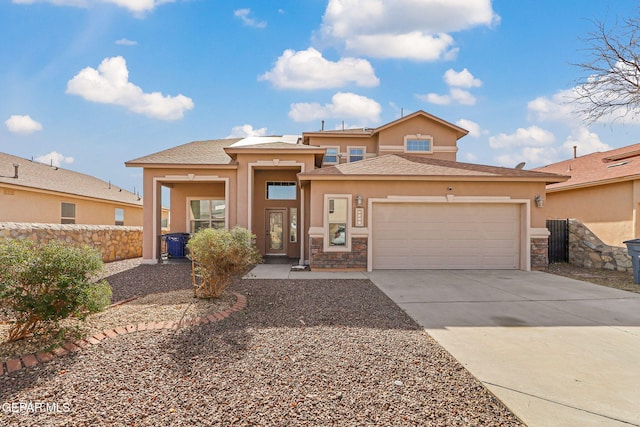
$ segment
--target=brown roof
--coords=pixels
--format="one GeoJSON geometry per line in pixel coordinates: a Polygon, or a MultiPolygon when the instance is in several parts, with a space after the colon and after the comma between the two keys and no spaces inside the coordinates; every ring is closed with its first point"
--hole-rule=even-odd
{"type": "Polygon", "coordinates": [[[570,176],[570,179],[564,182],[548,185],[547,190],[560,190],[585,186],[600,185],[621,180],[640,179],[640,143],[604,152],[598,152],[548,165],[534,170],[542,172],[558,173],[570,176]]]}
{"type": "Polygon", "coordinates": [[[418,155],[406,154],[388,154],[369,159],[322,168],[299,174],[302,180],[318,179],[334,177],[346,178],[359,177],[396,177],[401,180],[410,177],[430,178],[434,179],[440,177],[450,179],[455,178],[466,179],[505,179],[553,182],[559,182],[567,178],[560,175],[517,169],[473,164],[435,159],[418,155]]]}
{"type": "Polygon", "coordinates": [[[142,205],[140,198],[135,194],[92,176],[58,167],[52,166],[0,152],[0,183],[36,189],[77,196],[81,196],[128,204],[142,205]],[[18,178],[14,178],[15,172],[14,164],[18,164],[18,178]]]}
{"type": "Polygon", "coordinates": [[[282,151],[283,150],[304,150],[311,151],[315,150],[323,154],[327,149],[316,146],[314,146],[299,144],[294,144],[283,142],[270,142],[270,143],[236,146],[230,146],[225,149],[226,152],[239,152],[243,151],[266,150],[282,151]]]}
{"type": "Polygon", "coordinates": [[[134,167],[139,166],[141,167],[155,165],[203,165],[208,164],[226,165],[232,163],[232,159],[225,153],[224,148],[228,147],[232,144],[241,140],[243,138],[231,138],[227,139],[198,141],[191,142],[125,162],[125,166],[134,167]]]}

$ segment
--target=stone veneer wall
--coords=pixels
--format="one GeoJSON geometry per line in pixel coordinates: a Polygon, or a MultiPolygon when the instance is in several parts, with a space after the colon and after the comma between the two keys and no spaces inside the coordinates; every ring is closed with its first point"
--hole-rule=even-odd
{"type": "Polygon", "coordinates": [[[124,259],[142,257],[142,227],[118,226],[99,226],[95,225],[22,223],[0,222],[0,238],[19,239],[27,239],[37,242],[46,243],[53,240],[60,240],[76,246],[82,246],[87,245],[95,248],[102,254],[104,263],[124,259]]]}
{"type": "Polygon", "coordinates": [[[547,237],[543,237],[539,238],[537,237],[535,238],[531,238],[531,246],[530,250],[531,260],[531,268],[535,270],[540,270],[544,269],[548,266],[549,262],[548,251],[548,243],[549,239],[547,237]]]}
{"type": "Polygon", "coordinates": [[[358,270],[366,270],[367,266],[367,248],[368,237],[353,237],[351,251],[349,252],[324,252],[323,247],[323,237],[311,237],[311,244],[310,268],[313,270],[324,269],[330,269],[341,270],[345,269],[358,270]]]}
{"type": "Polygon", "coordinates": [[[625,271],[633,271],[631,257],[628,255],[626,247],[618,247],[606,245],[590,230],[585,225],[574,219],[570,219],[568,223],[569,231],[569,263],[578,266],[592,268],[625,271]]]}

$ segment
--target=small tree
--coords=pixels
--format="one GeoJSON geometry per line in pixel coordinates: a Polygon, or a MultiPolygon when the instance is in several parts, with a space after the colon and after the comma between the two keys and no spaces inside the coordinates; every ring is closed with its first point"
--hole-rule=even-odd
{"type": "Polygon", "coordinates": [[[261,261],[261,257],[253,242],[256,237],[243,227],[235,227],[231,230],[217,229],[203,229],[194,234],[187,244],[193,263],[194,285],[194,296],[201,298],[217,298],[235,278],[241,275],[252,265],[261,261]]]}
{"type": "Polygon", "coordinates": [[[82,248],[73,247],[58,241],[53,241],[47,244],[39,244],[26,240],[1,240],[0,245],[0,298],[4,312],[10,311],[16,320],[9,329],[9,341],[14,341],[42,331],[49,331],[57,327],[59,321],[74,315],[82,319],[89,313],[102,310],[110,303],[111,289],[104,280],[93,284],[89,278],[104,268],[99,251],[88,247],[82,248]]]}

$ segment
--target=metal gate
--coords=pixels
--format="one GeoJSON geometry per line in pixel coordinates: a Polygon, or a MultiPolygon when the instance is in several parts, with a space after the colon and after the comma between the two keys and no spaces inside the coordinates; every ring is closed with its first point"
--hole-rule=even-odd
{"type": "Polygon", "coordinates": [[[565,262],[569,262],[569,243],[568,220],[547,220],[546,225],[550,233],[548,247],[548,253],[549,263],[565,262]]]}

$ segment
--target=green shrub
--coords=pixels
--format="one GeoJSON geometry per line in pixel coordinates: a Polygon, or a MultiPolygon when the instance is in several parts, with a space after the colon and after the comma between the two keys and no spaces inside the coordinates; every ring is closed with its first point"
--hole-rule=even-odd
{"type": "Polygon", "coordinates": [[[104,309],[110,302],[111,290],[108,284],[103,281],[92,283],[89,278],[103,269],[103,262],[98,251],[89,247],[79,248],[67,245],[58,241],[53,241],[47,244],[39,244],[26,240],[2,240],[0,244],[0,296],[5,311],[9,310],[15,318],[9,332],[9,340],[14,341],[42,331],[49,331],[58,326],[60,320],[73,316],[83,319],[87,314],[104,309]]]}
{"type": "Polygon", "coordinates": [[[241,227],[235,227],[231,230],[217,229],[203,229],[194,234],[186,244],[193,262],[194,286],[194,295],[200,298],[214,298],[219,296],[230,283],[245,272],[252,265],[261,261],[261,257],[253,242],[255,238],[249,231],[241,227]]]}

